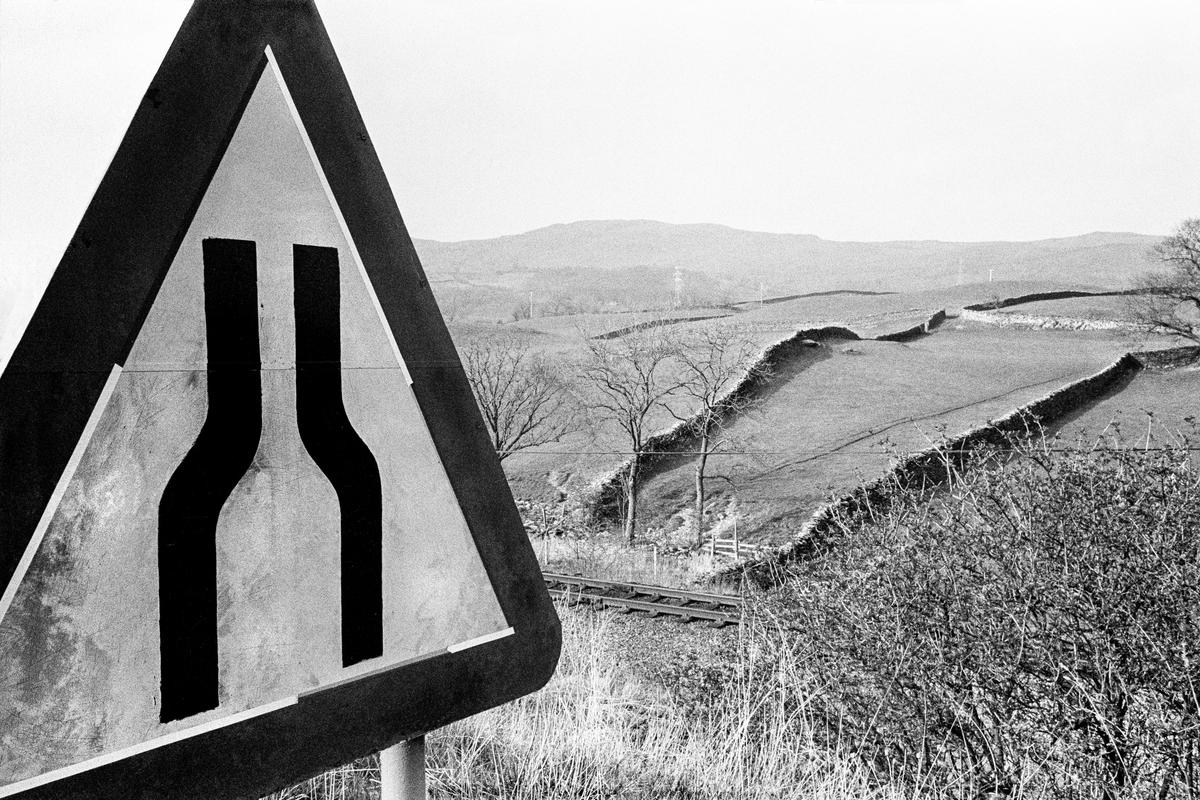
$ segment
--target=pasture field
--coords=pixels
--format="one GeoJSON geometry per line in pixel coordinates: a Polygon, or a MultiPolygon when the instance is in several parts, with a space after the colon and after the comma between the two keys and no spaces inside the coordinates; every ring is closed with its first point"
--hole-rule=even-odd
{"type": "Polygon", "coordinates": [[[1127,296],[1100,296],[1036,301],[1017,305],[1002,309],[997,313],[1049,317],[1060,317],[1090,320],[1130,320],[1127,296]]]}
{"type": "MultiPolygon", "coordinates": [[[[728,442],[708,463],[709,526],[724,536],[735,519],[747,541],[771,544],[787,542],[822,502],[884,472],[896,457],[984,423],[1108,365],[1125,352],[1148,345],[1127,332],[1083,330],[1031,330],[964,321],[953,316],[962,306],[1037,292],[1089,288],[1048,282],[1021,281],[974,284],[919,292],[876,294],[843,292],[724,307],[603,314],[560,315],[506,324],[461,322],[451,326],[459,344],[472,337],[511,333],[570,372],[587,348],[585,338],[658,319],[700,317],[666,326],[673,336],[714,325],[738,325],[763,349],[805,328],[838,324],[868,338],[917,325],[945,307],[952,317],[927,336],[908,343],[839,340],[799,351],[778,367],[755,410],[730,424],[728,442]]],[[[542,503],[570,502],[584,497],[596,481],[612,473],[628,457],[628,443],[614,422],[587,410],[589,389],[576,385],[582,404],[573,411],[577,429],[557,442],[513,454],[503,463],[516,497],[542,503]]],[[[643,484],[639,515],[650,540],[673,540],[690,521],[695,459],[683,454],[653,467],[643,484]]],[[[1012,308],[1026,314],[1032,309],[1064,316],[1110,317],[1124,309],[1123,296],[1030,302],[1012,308]]],[[[678,421],[668,410],[657,410],[650,420],[649,430],[667,430],[678,421]]],[[[1149,400],[1159,389],[1141,381],[1161,382],[1148,374],[1140,379],[1149,400]]],[[[675,415],[686,416],[693,410],[680,400],[671,402],[675,415]]],[[[1187,388],[1180,388],[1175,406],[1184,407],[1187,388]]]]}
{"type": "Polygon", "coordinates": [[[863,335],[875,335],[905,327],[904,323],[894,326],[895,320],[918,320],[941,308],[953,311],[964,306],[1033,293],[1069,290],[1096,290],[1091,287],[1045,281],[998,281],[993,283],[974,283],[951,287],[910,292],[881,294],[861,294],[841,293],[810,296],[775,302],[768,301],[761,306],[753,303],[738,304],[743,312],[737,319],[755,323],[770,322],[801,325],[834,324],[847,325],[863,335]],[[880,328],[879,322],[884,323],[882,330],[872,331],[868,327],[880,328]]]}
{"type": "MultiPolygon", "coordinates": [[[[1072,289],[1099,290],[1095,287],[1039,281],[998,281],[994,283],[976,283],[942,289],[897,293],[832,292],[784,299],[767,297],[763,303],[749,300],[722,306],[672,308],[667,305],[654,310],[648,297],[645,310],[604,313],[546,314],[514,322],[500,314],[454,314],[454,297],[438,295],[455,338],[476,333],[546,334],[573,340],[585,335],[594,336],[653,320],[688,318],[721,318],[767,333],[774,332],[786,335],[798,328],[831,325],[847,326],[867,337],[898,330],[921,321],[938,309],[945,308],[952,311],[965,305],[1025,294],[1072,289]]],[[[436,282],[433,286],[436,295],[442,289],[436,282]]]]}
{"type": "Polygon", "coordinates": [[[1188,434],[1195,441],[1200,415],[1200,367],[1194,366],[1167,370],[1147,370],[1140,373],[1122,390],[1108,395],[1072,418],[1057,429],[1060,438],[1069,442],[1078,440],[1085,444],[1100,440],[1111,444],[1120,443],[1126,446],[1161,446],[1179,443],[1181,435],[1188,434]]]}
{"type": "MultiPolygon", "coordinates": [[[[567,373],[586,351],[585,337],[652,320],[711,314],[708,318],[669,325],[671,335],[681,335],[711,325],[737,325],[762,349],[793,335],[798,329],[833,324],[867,327],[875,319],[880,333],[902,329],[925,320],[937,308],[921,306],[923,292],[914,300],[908,295],[871,295],[837,294],[775,303],[734,314],[727,309],[684,309],[654,313],[563,315],[514,324],[458,323],[450,329],[460,346],[472,337],[508,334],[521,337],[522,344],[562,365],[567,373]]],[[[549,501],[585,490],[590,482],[620,464],[627,454],[628,444],[620,430],[609,420],[584,412],[577,417],[578,429],[561,440],[509,456],[504,465],[516,497],[549,501]]],[[[812,362],[829,356],[823,349],[803,351],[781,368],[772,383],[788,382],[812,362]]],[[[658,409],[651,417],[648,430],[666,430],[678,421],[668,410],[658,409]]],[[[672,401],[672,410],[685,416],[693,410],[681,401],[672,401]]],[[[585,406],[589,400],[588,386],[575,386],[585,406]]]]}
{"type": "MultiPolygon", "coordinates": [[[[777,544],[788,540],[822,501],[886,470],[895,455],[925,448],[943,433],[955,434],[1002,415],[1057,388],[1099,370],[1138,345],[1128,335],[1103,331],[1050,331],[1001,328],[951,319],[930,335],[909,343],[839,340],[802,351],[778,368],[757,409],[729,426],[730,442],[709,464],[710,523],[723,532],[736,516],[747,539],[777,544]]],[[[729,319],[695,321],[672,326],[680,331],[712,324],[743,324],[764,347],[804,327],[840,323],[867,334],[895,331],[924,320],[936,309],[980,300],[960,287],[946,291],[890,295],[840,295],[795,299],[745,311],[729,319]]],[[[627,455],[628,445],[612,423],[594,415],[580,414],[580,429],[561,441],[509,456],[504,465],[516,496],[546,503],[578,497],[598,478],[614,470],[627,455]]],[[[682,455],[658,467],[643,485],[641,513],[645,526],[664,534],[689,524],[694,459],[682,455]]],[[[560,324],[528,338],[528,344],[567,364],[583,352],[579,328],[560,324]]],[[[663,410],[651,420],[653,429],[668,429],[676,419],[663,410]]],[[[1028,285],[1006,286],[1004,296],[1021,293],[1028,285]]],[[[678,403],[675,412],[684,414],[690,409],[678,403]]]]}
{"type": "MultiPolygon", "coordinates": [[[[744,534],[753,540],[780,544],[790,539],[821,502],[885,471],[896,454],[920,450],[937,441],[940,433],[954,434],[994,419],[1059,387],[1104,368],[1129,348],[1123,339],[1112,335],[994,329],[951,321],[932,335],[907,344],[883,342],[842,342],[821,348],[821,355],[794,376],[771,387],[761,408],[731,425],[730,453],[710,460],[709,478],[712,512],[736,511],[744,534]]],[[[687,508],[692,495],[693,463],[683,459],[645,483],[644,499],[663,527],[670,528],[685,521],[673,513],[687,508]]]]}
{"type": "Polygon", "coordinates": [[[740,324],[762,331],[775,331],[783,334],[797,328],[833,325],[848,327],[863,336],[873,336],[906,328],[925,320],[940,307],[933,305],[934,301],[915,293],[888,295],[843,295],[801,298],[749,308],[733,318],[740,324]]]}

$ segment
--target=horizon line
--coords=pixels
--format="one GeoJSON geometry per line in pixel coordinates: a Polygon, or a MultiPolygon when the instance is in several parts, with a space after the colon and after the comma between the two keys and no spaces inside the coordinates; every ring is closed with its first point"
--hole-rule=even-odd
{"type": "Polygon", "coordinates": [[[952,245],[1023,244],[1069,240],[1095,236],[1131,236],[1153,238],[1163,238],[1170,233],[1146,233],[1134,231],[1119,231],[1093,230],[1080,233],[1027,239],[966,239],[962,240],[933,238],[841,239],[826,238],[818,234],[774,231],[740,228],[729,224],[714,222],[670,222],[647,218],[593,218],[551,223],[514,233],[503,233],[490,236],[481,236],[451,239],[412,235],[412,240],[447,245],[494,241],[498,239],[515,238],[553,229],[580,225],[621,223],[626,224],[644,223],[677,228],[695,228],[699,227],[720,228],[736,232],[772,236],[806,238],[834,244],[870,244],[925,243],[952,245]]]}

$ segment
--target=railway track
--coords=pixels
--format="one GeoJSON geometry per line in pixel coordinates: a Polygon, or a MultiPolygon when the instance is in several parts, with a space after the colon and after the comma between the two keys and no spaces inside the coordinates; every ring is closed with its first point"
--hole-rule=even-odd
{"type": "Polygon", "coordinates": [[[609,608],[625,613],[644,612],[652,617],[667,616],[680,618],[684,621],[703,620],[716,627],[741,623],[741,596],[688,591],[666,587],[547,573],[543,573],[550,595],[572,605],[581,603],[609,608]]]}

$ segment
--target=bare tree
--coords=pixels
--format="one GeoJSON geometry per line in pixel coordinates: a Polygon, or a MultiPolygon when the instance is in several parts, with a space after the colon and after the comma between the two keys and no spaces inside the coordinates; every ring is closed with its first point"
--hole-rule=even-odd
{"type": "Polygon", "coordinates": [[[1164,239],[1152,248],[1150,256],[1159,267],[1144,276],[1137,283],[1138,293],[1132,296],[1130,302],[1131,312],[1135,319],[1155,332],[1174,334],[1200,344],[1200,217],[1183,220],[1174,234],[1164,239]]]}
{"type": "Polygon", "coordinates": [[[479,299],[468,289],[452,286],[435,288],[435,294],[442,316],[448,324],[467,319],[479,306],[479,299]]]}
{"type": "Polygon", "coordinates": [[[562,372],[542,354],[530,351],[522,338],[509,333],[473,337],[460,349],[463,365],[500,460],[516,452],[556,441],[575,429],[572,393],[562,372]]]}
{"type": "Polygon", "coordinates": [[[691,400],[691,415],[685,419],[697,443],[697,460],[695,466],[695,531],[697,548],[702,545],[706,499],[705,482],[708,457],[732,441],[729,424],[741,414],[751,409],[758,402],[749,389],[770,376],[770,366],[759,361],[759,348],[751,334],[744,328],[731,325],[702,327],[692,332],[682,341],[677,357],[682,367],[682,381],[681,394],[691,400]]]}
{"type": "Polygon", "coordinates": [[[635,541],[637,522],[637,502],[641,461],[645,454],[648,435],[647,425],[654,411],[666,407],[667,398],[679,390],[681,383],[672,372],[672,362],[677,350],[677,344],[660,330],[605,340],[588,339],[586,355],[578,367],[578,377],[594,389],[588,404],[594,409],[606,413],[625,434],[630,445],[631,456],[622,481],[624,508],[623,531],[629,543],[635,541]]]}

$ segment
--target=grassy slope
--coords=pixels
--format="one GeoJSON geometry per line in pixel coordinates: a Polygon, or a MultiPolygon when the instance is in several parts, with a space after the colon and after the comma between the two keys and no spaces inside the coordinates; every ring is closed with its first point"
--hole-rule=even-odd
{"type": "Polygon", "coordinates": [[[1079,319],[1114,320],[1125,320],[1130,318],[1128,307],[1129,299],[1123,296],[1101,296],[1039,301],[1017,305],[1000,311],[999,313],[1012,313],[1024,315],[1054,317],[1065,317],[1079,319]]]}
{"type": "Polygon", "coordinates": [[[1195,438],[1196,421],[1200,420],[1200,366],[1165,371],[1149,370],[1142,372],[1120,392],[1107,396],[1082,413],[1075,416],[1059,428],[1060,435],[1067,440],[1078,438],[1091,442],[1102,436],[1106,441],[1114,438],[1114,427],[1118,428],[1127,441],[1139,445],[1148,442],[1153,445],[1176,443],[1180,432],[1188,432],[1195,438]]]}
{"type": "MultiPolygon", "coordinates": [[[[844,489],[887,468],[889,455],[881,440],[904,452],[924,447],[941,426],[953,433],[984,422],[1108,364],[1133,344],[1111,333],[1010,330],[951,321],[933,336],[907,345],[877,342],[850,342],[808,351],[780,372],[762,409],[732,427],[743,455],[717,457],[711,464],[710,489],[725,500],[738,496],[742,515],[751,515],[758,526],[776,522],[759,532],[771,540],[784,540],[832,490],[844,489]]],[[[806,298],[754,308],[731,319],[750,328],[764,347],[806,325],[837,322],[871,334],[902,328],[928,316],[936,308],[976,302],[991,292],[1003,297],[1051,287],[1045,284],[988,284],[897,295],[806,298]]],[[[574,493],[621,462],[626,445],[616,429],[598,420],[592,430],[511,458],[504,463],[516,496],[544,500],[555,498],[559,485],[574,493]]],[[[670,515],[688,505],[692,482],[691,463],[680,463],[647,483],[643,518],[652,525],[671,527],[670,515]]],[[[577,330],[562,319],[529,342],[563,360],[570,360],[582,347],[577,330]]],[[[669,427],[674,419],[663,412],[654,419],[657,427],[669,427]]],[[[679,326],[684,328],[714,323],[694,322],[679,326]]]]}
{"type": "MultiPolygon", "coordinates": [[[[933,335],[913,343],[849,342],[824,350],[828,355],[774,390],[760,411],[732,425],[738,453],[712,460],[710,489],[719,495],[716,506],[737,497],[745,535],[774,542],[787,540],[832,491],[843,490],[882,472],[889,464],[891,448],[905,453],[925,447],[943,430],[952,433],[980,424],[1107,365],[1128,348],[1122,339],[1110,335],[989,329],[953,322],[933,335]]],[[[647,482],[646,503],[661,517],[687,505],[692,491],[692,464],[685,462],[647,482]]]]}
{"type": "MultiPolygon", "coordinates": [[[[833,297],[811,298],[766,306],[714,322],[689,322],[673,326],[682,332],[710,324],[735,324],[744,326],[762,348],[792,335],[798,328],[836,322],[868,328],[875,316],[898,313],[904,317],[888,321],[887,330],[904,328],[935,310],[924,296],[888,295],[875,298],[842,295],[833,297]]],[[[619,464],[628,446],[620,431],[603,419],[584,420],[589,427],[560,441],[508,457],[504,466],[516,496],[546,500],[555,496],[555,487],[568,480],[570,491],[581,490],[595,477],[619,464]]],[[[591,315],[554,317],[516,325],[496,326],[505,330],[537,330],[541,335],[529,338],[529,346],[544,352],[561,363],[568,364],[583,353],[583,334],[612,330],[650,317],[642,314],[591,315]]],[[[469,335],[487,334],[487,325],[454,325],[452,331],[459,342],[469,335]]],[[[652,418],[650,428],[654,430],[670,427],[676,420],[668,413],[660,410],[652,418]]],[[[806,366],[796,361],[780,378],[785,379],[806,366]]]]}
{"type": "MultiPolygon", "coordinates": [[[[805,713],[806,680],[798,657],[778,645],[778,635],[748,622],[741,631],[627,618],[560,607],[565,642],[557,672],[544,690],[436,731],[428,736],[427,771],[430,798],[491,798],[495,800],[657,800],[665,797],[695,800],[881,800],[905,796],[894,787],[873,785],[850,756],[823,750],[813,742],[811,721],[805,713]]],[[[271,796],[267,800],[362,800],[378,796],[378,760],[372,756],[271,796]]]]}
{"type": "Polygon", "coordinates": [[[678,287],[688,305],[750,303],[764,291],[770,296],[844,289],[907,292],[981,281],[1051,281],[1063,288],[1124,288],[1145,266],[1144,254],[1156,238],[1134,234],[1098,234],[1030,242],[832,242],[812,236],[747,232],[716,225],[675,225],[646,221],[576,222],[494,239],[447,243],[419,239],[415,243],[437,297],[451,318],[508,321],[534,298],[535,307],[548,311],[568,305],[577,311],[611,312],[670,307],[678,287]]]}

